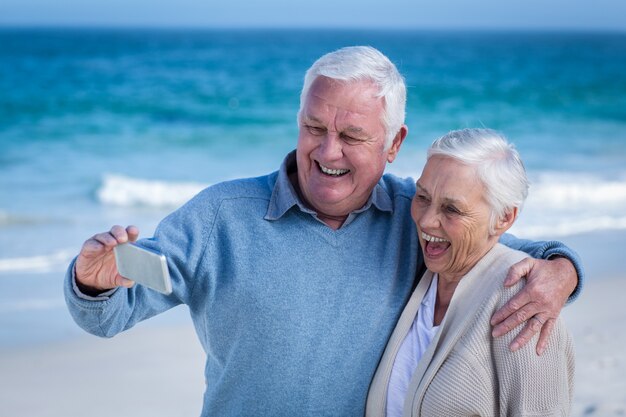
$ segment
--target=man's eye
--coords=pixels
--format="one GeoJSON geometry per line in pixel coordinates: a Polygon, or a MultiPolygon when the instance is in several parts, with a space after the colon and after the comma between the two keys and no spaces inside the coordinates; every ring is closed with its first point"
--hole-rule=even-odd
{"type": "Polygon", "coordinates": [[[314,135],[319,136],[323,135],[325,133],[325,129],[321,127],[307,125],[306,127],[309,132],[310,133],[314,135]]]}
{"type": "Polygon", "coordinates": [[[362,140],[352,136],[345,134],[341,134],[341,136],[342,140],[348,144],[356,144],[362,142],[362,140]]]}
{"type": "Polygon", "coordinates": [[[448,205],[444,207],[444,209],[447,213],[454,214],[460,214],[460,212],[456,207],[449,205],[448,205]]]}
{"type": "Polygon", "coordinates": [[[418,203],[425,204],[429,203],[429,200],[427,196],[419,194],[417,194],[416,193],[415,198],[418,203]]]}

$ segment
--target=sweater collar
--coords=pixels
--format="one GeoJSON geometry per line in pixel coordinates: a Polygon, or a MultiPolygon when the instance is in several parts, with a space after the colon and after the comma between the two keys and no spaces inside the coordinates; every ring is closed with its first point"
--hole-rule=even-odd
{"type": "MultiPolygon", "coordinates": [[[[316,212],[308,207],[302,202],[289,178],[293,176],[297,175],[296,152],[294,149],[284,159],[279,170],[265,217],[266,220],[277,220],[283,216],[288,210],[295,206],[301,211],[312,215],[317,218],[316,212]]],[[[393,213],[393,203],[388,193],[384,188],[380,179],[365,205],[361,208],[350,213],[343,226],[345,226],[351,222],[356,214],[366,211],[373,206],[379,210],[385,212],[393,213]]]]}

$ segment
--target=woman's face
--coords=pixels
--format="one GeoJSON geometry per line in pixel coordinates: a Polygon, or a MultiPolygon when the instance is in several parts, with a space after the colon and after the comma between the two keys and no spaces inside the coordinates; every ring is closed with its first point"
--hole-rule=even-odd
{"type": "Polygon", "coordinates": [[[497,242],[498,236],[489,234],[490,207],[485,198],[485,187],[476,175],[475,169],[448,157],[433,156],[428,161],[416,185],[417,189],[412,203],[411,214],[417,226],[420,244],[422,248],[426,265],[431,271],[439,273],[442,278],[450,280],[460,280],[497,242]]]}

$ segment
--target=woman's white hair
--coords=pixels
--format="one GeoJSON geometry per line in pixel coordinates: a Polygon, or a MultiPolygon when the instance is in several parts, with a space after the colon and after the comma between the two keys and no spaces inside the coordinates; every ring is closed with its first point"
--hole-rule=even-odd
{"type": "Polygon", "coordinates": [[[300,98],[300,108],[298,114],[298,122],[300,122],[301,114],[310,88],[317,77],[322,76],[336,80],[348,82],[354,82],[366,80],[372,81],[378,88],[378,97],[382,97],[384,101],[384,111],[381,120],[386,131],[385,144],[385,150],[390,148],[396,135],[404,123],[405,118],[406,90],[404,79],[395,66],[388,58],[375,48],[367,46],[354,46],[352,47],[345,47],[320,57],[306,72],[300,98]]]}
{"type": "Polygon", "coordinates": [[[494,233],[496,221],[514,208],[518,208],[518,215],[521,210],[528,193],[529,184],[523,163],[518,152],[512,144],[508,142],[504,136],[493,130],[487,129],[464,129],[451,132],[433,142],[427,153],[427,159],[437,155],[453,158],[464,164],[475,167],[479,179],[486,188],[486,198],[491,208],[490,233],[494,233]]]}

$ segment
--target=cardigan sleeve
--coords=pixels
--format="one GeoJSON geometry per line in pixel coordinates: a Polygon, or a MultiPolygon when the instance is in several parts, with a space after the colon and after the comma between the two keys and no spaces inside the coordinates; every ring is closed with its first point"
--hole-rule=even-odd
{"type": "MultiPolygon", "coordinates": [[[[500,415],[507,416],[569,416],[573,391],[574,363],[574,356],[572,340],[562,321],[558,319],[549,341],[546,351],[540,356],[536,355],[535,348],[538,335],[521,349],[515,352],[509,351],[509,345],[519,331],[514,331],[493,340],[492,353],[499,390],[500,415]]],[[[520,289],[522,283],[504,291],[500,304],[501,306],[520,289]]]]}

